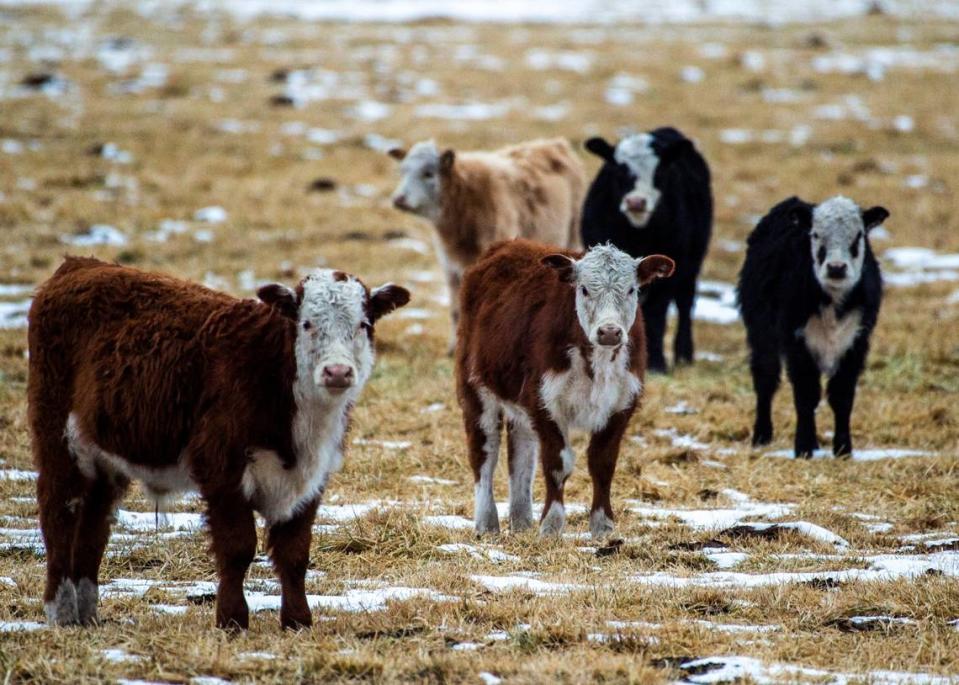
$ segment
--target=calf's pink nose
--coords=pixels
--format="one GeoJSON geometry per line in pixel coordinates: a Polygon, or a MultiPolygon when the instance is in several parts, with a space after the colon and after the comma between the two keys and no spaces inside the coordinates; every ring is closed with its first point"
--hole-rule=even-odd
{"type": "Polygon", "coordinates": [[[344,364],[332,364],[334,365],[325,366],[322,371],[322,384],[328,388],[346,388],[352,386],[354,374],[352,367],[344,364]]]}
{"type": "Polygon", "coordinates": [[[626,206],[629,211],[638,212],[645,211],[647,204],[645,198],[627,197],[626,200],[626,206]]]}
{"type": "Polygon", "coordinates": [[[620,344],[622,340],[622,330],[619,326],[613,325],[604,325],[599,328],[597,332],[597,340],[601,346],[614,346],[620,344]]]}

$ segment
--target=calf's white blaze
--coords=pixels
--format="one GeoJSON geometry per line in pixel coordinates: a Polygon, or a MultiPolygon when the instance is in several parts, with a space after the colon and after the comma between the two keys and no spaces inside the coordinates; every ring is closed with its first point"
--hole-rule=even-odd
{"type": "Polygon", "coordinates": [[[575,305],[578,320],[582,329],[593,346],[598,346],[598,332],[601,327],[611,325],[619,327],[624,341],[628,340],[628,333],[635,320],[638,306],[639,288],[637,269],[640,260],[633,258],[611,245],[600,245],[592,248],[579,260],[574,262],[575,284],[576,288],[575,305]]]}
{"type": "Polygon", "coordinates": [[[813,209],[812,226],[810,239],[815,275],[822,287],[836,299],[840,299],[858,283],[863,265],[865,250],[865,228],[861,210],[855,202],[843,196],[836,196],[818,205],[813,209]],[[845,265],[846,269],[845,279],[840,280],[829,278],[827,266],[832,263],[845,265]]]}
{"type": "Polygon", "coordinates": [[[652,146],[654,139],[648,132],[623,138],[617,145],[614,154],[614,159],[629,169],[634,178],[634,187],[621,199],[620,210],[634,227],[640,228],[645,227],[657,205],[661,195],[654,185],[654,176],[659,163],[659,158],[652,146]],[[631,211],[627,205],[628,200],[633,198],[646,200],[646,208],[640,212],[631,211]]]}

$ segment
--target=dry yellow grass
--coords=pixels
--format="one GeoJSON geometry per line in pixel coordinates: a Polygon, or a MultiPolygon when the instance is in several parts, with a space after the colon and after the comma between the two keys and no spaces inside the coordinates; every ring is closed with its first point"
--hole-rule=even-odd
{"type": "MultiPolygon", "coordinates": [[[[0,673],[11,682],[91,682],[129,677],[183,683],[198,675],[261,682],[377,681],[476,682],[484,671],[513,682],[663,682],[681,677],[682,657],[737,655],[847,673],[889,670],[959,675],[959,584],[954,575],[927,574],[911,579],[741,587],[663,587],[637,582],[636,576],[661,572],[684,578],[717,569],[698,544],[716,535],[631,512],[634,507],[673,509],[736,506],[723,489],[745,492],[754,502],[793,504],[787,519],[813,522],[845,538],[848,550],[790,532],[774,540],[719,538],[746,557],[735,570],[750,573],[867,569],[875,555],[896,553],[908,533],[958,534],[959,310],[949,281],[888,290],[853,419],[855,446],[929,450],[936,456],[868,462],[821,460],[804,463],[764,457],[747,449],[753,403],[741,326],[697,325],[697,349],[722,356],[649,381],[645,400],[623,447],[614,493],[621,549],[599,558],[580,540],[541,541],[530,535],[475,542],[470,531],[427,525],[425,515],[472,515],[472,491],[445,345],[447,326],[441,279],[433,257],[390,242],[398,233],[429,244],[429,227],[388,207],[394,163],[363,143],[369,132],[409,142],[428,137],[462,148],[495,146],[537,136],[565,135],[578,142],[593,134],[672,123],[695,138],[713,167],[717,212],[714,246],[704,268],[706,278],[733,282],[743,254],[722,247],[744,239],[757,216],[791,193],[816,201],[840,192],[891,209],[890,238],[874,247],[918,246],[959,253],[954,179],[959,178],[959,94],[954,73],[893,67],[881,81],[813,70],[815,56],[906,44],[921,52],[955,39],[959,25],[872,17],[837,24],[770,29],[747,26],[622,27],[460,26],[439,22],[404,26],[310,24],[263,19],[248,23],[172,9],[147,18],[120,10],[68,19],[53,11],[0,9],[1,73],[0,138],[22,142],[21,154],[0,153],[0,274],[5,282],[35,284],[48,276],[68,249],[209,282],[244,296],[250,279],[294,280],[299,270],[324,263],[359,274],[370,283],[392,280],[409,286],[428,319],[386,319],[379,328],[378,368],[355,414],[352,438],[410,442],[409,448],[355,445],[328,493],[330,503],[396,502],[315,536],[310,593],[334,596],[372,584],[433,589],[451,601],[416,598],[364,613],[319,610],[313,631],[281,635],[273,612],[256,614],[248,634],[232,639],[213,629],[212,606],[152,589],[141,598],[106,599],[98,628],[0,632],[0,673]],[[283,86],[269,79],[275,70],[304,67],[342,72],[392,111],[375,123],[351,117],[352,100],[334,97],[294,109],[269,105],[283,86]],[[170,70],[165,85],[127,96],[111,92],[123,76],[107,72],[88,48],[117,35],[128,37],[170,70]],[[26,47],[60,42],[66,53],[55,69],[73,84],[66,97],[11,97],[21,77],[51,68],[30,59],[26,47]],[[419,103],[510,100],[508,114],[485,122],[417,118],[419,103]],[[493,593],[472,576],[525,574],[578,587],[545,597],[520,589],[493,593]],[[591,53],[589,73],[530,69],[523,56],[530,47],[591,53]],[[118,227],[130,240],[120,247],[68,248],[60,238],[100,223],[118,227]],[[643,77],[651,87],[626,108],[605,102],[605,85],[619,71],[643,77]],[[848,103],[854,94],[877,123],[813,118],[816,106],[848,103]],[[785,142],[723,143],[721,130],[784,131],[785,142]],[[437,549],[445,543],[488,544],[509,555],[502,562],[437,549]],[[886,614],[915,622],[849,632],[848,617],[886,614]],[[148,239],[163,219],[186,220],[189,229],[161,243],[148,239]],[[132,154],[132,164],[114,163],[88,151],[107,141],[132,154]],[[197,208],[223,205],[229,220],[210,226],[191,221],[197,208]],[[312,143],[292,123],[340,132],[335,144],[312,143]],[[681,448],[654,431],[666,429],[693,436],[709,448],[681,448]],[[555,123],[537,118],[537,108],[561,103],[569,110],[555,123]],[[760,71],[744,69],[739,56],[748,49],[766,58],[760,71]],[[706,77],[698,84],[679,79],[682,65],[698,65],[706,77]],[[726,46],[726,56],[709,60],[698,51],[704,41],[726,46]],[[504,71],[490,71],[463,47],[503,61],[504,71]],[[798,102],[767,103],[767,89],[789,89],[798,102]],[[769,632],[727,632],[712,624],[774,626],[769,632]],[[812,127],[808,143],[792,146],[788,134],[804,124],[812,127]],[[309,183],[325,176],[338,184],[333,192],[308,192],[309,183]],[[419,78],[434,79],[438,95],[415,95],[419,78]],[[109,661],[101,651],[110,648],[138,656],[137,661],[109,661]],[[880,533],[852,514],[868,514],[891,525],[880,533]],[[157,614],[152,604],[188,606],[183,615],[157,614]],[[913,117],[914,131],[898,131],[892,123],[899,114],[913,117]],[[681,401],[697,410],[688,416],[663,411],[681,401]],[[906,187],[910,175],[926,178],[925,188],[906,187]],[[197,242],[197,230],[210,230],[212,241],[197,242]],[[410,481],[417,474],[455,482],[410,481]]],[[[215,579],[202,533],[164,539],[150,531],[113,547],[101,577],[183,581],[215,579]]],[[[25,332],[0,330],[0,468],[32,469],[25,417],[25,332]]],[[[0,546],[0,621],[42,621],[43,559],[2,534],[0,546]]],[[[0,528],[36,528],[30,481],[0,481],[0,528]]],[[[793,416],[787,385],[776,401],[777,449],[790,446],[793,416]]],[[[581,464],[568,485],[568,502],[588,502],[589,480],[581,464]]],[[[123,506],[145,512],[149,505],[134,491],[123,506]]],[[[568,531],[585,532],[585,514],[572,514],[568,531]]],[[[273,577],[268,567],[253,567],[256,582],[273,577]]],[[[831,428],[827,410],[821,414],[820,436],[831,428]]],[[[505,499],[505,476],[495,492],[505,499]]]]}

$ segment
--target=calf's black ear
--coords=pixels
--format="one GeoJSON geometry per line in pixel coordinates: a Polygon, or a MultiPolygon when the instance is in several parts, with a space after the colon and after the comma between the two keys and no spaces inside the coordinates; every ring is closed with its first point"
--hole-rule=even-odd
{"type": "Polygon", "coordinates": [[[295,321],[298,319],[298,305],[296,292],[290,288],[284,285],[276,283],[261,286],[257,291],[257,297],[263,302],[270,305],[283,315],[295,321]]]}
{"type": "Polygon", "coordinates": [[[873,207],[862,211],[862,216],[864,227],[867,232],[880,225],[891,215],[888,210],[881,206],[875,206],[873,207]]]}
{"type": "Polygon", "coordinates": [[[575,261],[566,255],[558,254],[552,254],[546,256],[541,259],[542,264],[555,270],[560,280],[564,282],[573,282],[575,279],[575,261]]]}
{"type": "Polygon", "coordinates": [[[380,318],[400,307],[405,306],[410,300],[410,294],[408,290],[402,287],[391,283],[388,283],[372,290],[370,297],[372,322],[374,322],[380,318]]]}
{"type": "Polygon", "coordinates": [[[586,150],[606,161],[612,161],[614,157],[615,148],[602,137],[590,137],[585,143],[586,150]]]}
{"type": "Polygon", "coordinates": [[[455,152],[451,149],[447,149],[441,154],[439,162],[440,175],[448,175],[452,170],[455,160],[455,152]]]}
{"type": "Polygon", "coordinates": [[[792,207],[788,212],[788,219],[792,225],[810,230],[812,226],[812,208],[804,204],[792,207]]]}

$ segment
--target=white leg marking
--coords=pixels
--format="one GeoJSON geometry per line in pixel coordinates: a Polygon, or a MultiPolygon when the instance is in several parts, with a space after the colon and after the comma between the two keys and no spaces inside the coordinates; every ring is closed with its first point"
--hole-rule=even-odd
{"type": "Polygon", "coordinates": [[[566,445],[559,454],[562,461],[562,469],[553,471],[554,482],[558,488],[562,488],[566,480],[572,473],[575,463],[575,452],[566,445]]]}
{"type": "Polygon", "coordinates": [[[512,443],[512,456],[509,493],[510,497],[510,532],[517,533],[529,529],[533,525],[532,502],[532,488],[539,448],[539,439],[529,425],[519,418],[513,418],[510,425],[510,439],[512,443]]]}
{"type": "Polygon", "coordinates": [[[480,476],[474,487],[474,522],[477,535],[489,532],[496,533],[500,531],[497,511],[493,494],[493,477],[498,460],[500,437],[500,419],[501,411],[499,405],[488,391],[479,388],[478,392],[483,406],[483,411],[479,419],[479,428],[483,431],[485,438],[484,451],[486,458],[480,470],[480,476]]]}
{"type": "Polygon", "coordinates": [[[565,524],[565,509],[563,504],[555,500],[551,505],[549,510],[543,519],[540,526],[540,537],[550,537],[559,536],[563,531],[565,524]]]}
{"type": "Polygon", "coordinates": [[[87,578],[81,578],[77,585],[77,601],[78,617],[81,624],[85,625],[97,622],[98,586],[94,582],[87,578]]]}
{"type": "Polygon", "coordinates": [[[76,588],[71,579],[63,579],[52,602],[46,603],[44,608],[49,624],[62,626],[73,625],[79,623],[76,588]]]}
{"type": "Polygon", "coordinates": [[[604,510],[601,508],[591,512],[590,519],[590,530],[593,538],[600,538],[611,533],[614,528],[614,523],[606,514],[604,510]]]}

